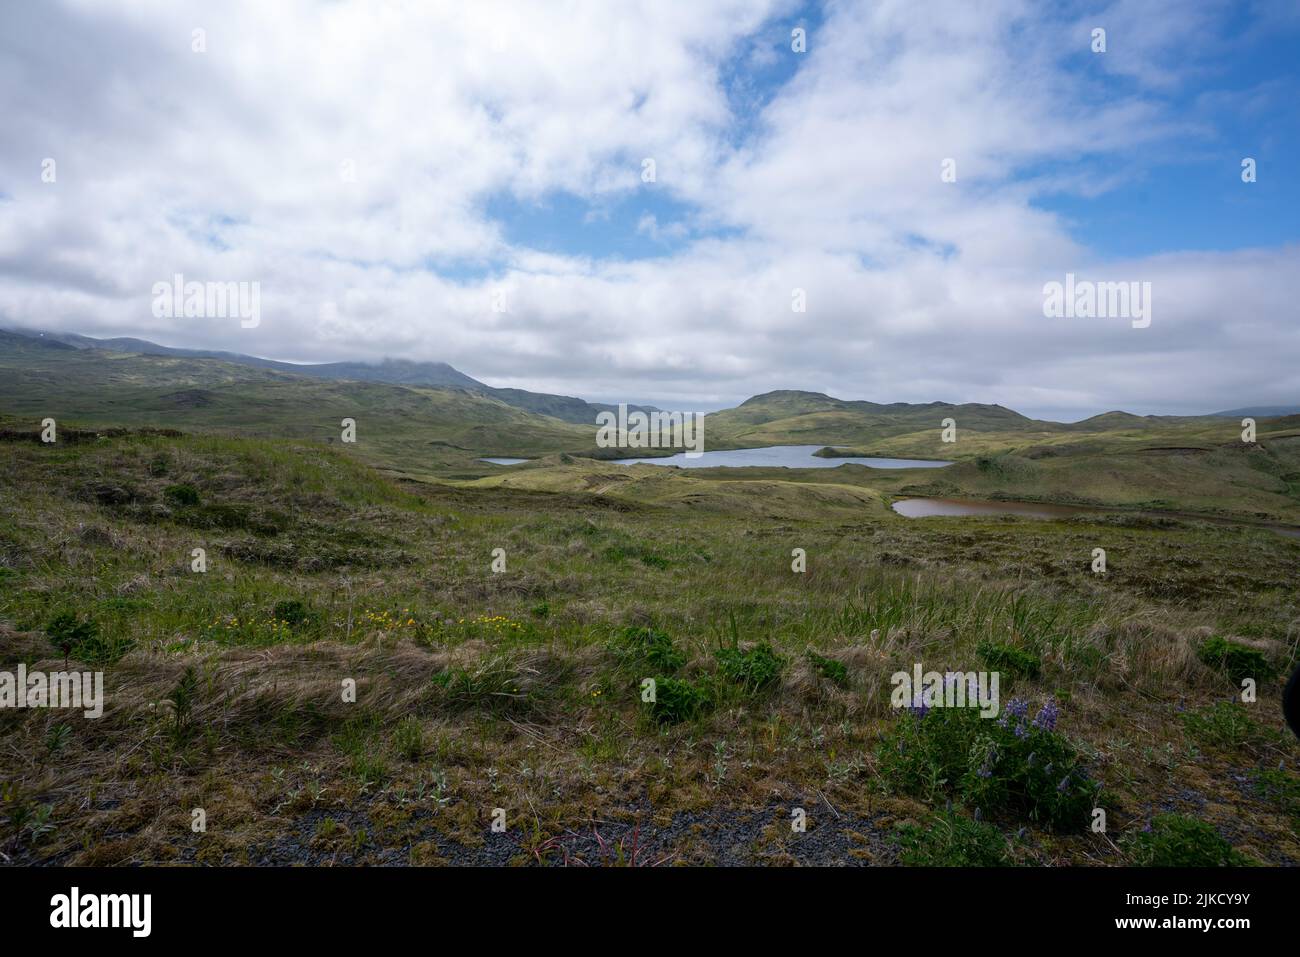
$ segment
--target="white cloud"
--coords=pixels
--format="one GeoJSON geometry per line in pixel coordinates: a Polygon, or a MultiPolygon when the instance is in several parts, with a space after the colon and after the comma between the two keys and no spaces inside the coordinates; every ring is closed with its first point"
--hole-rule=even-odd
{"type": "Polygon", "coordinates": [[[980,400],[1031,410],[1184,410],[1290,400],[1297,394],[1294,248],[1106,262],[1031,201],[1048,189],[1095,195],[1111,184],[1086,169],[1044,172],[1042,164],[1156,148],[1183,126],[1143,91],[1177,87],[1181,61],[1217,8],[1178,4],[1166,11],[1175,33],[1152,32],[1139,5],[1121,2],[1099,11],[1111,34],[1105,69],[1133,81],[1134,93],[1097,103],[1072,63],[1091,19],[1042,20],[1038,5],[1012,0],[991,4],[830,3],[794,74],[743,136],[722,78],[729,63],[769,69],[788,53],[791,4],[748,0],[638,4],[249,2],[218,6],[144,0],[130,4],[6,5],[0,16],[0,190],[0,317],[12,323],[316,361],[389,355],[446,361],[487,382],[608,398],[717,405],[773,388],[806,388],[885,401],[980,400]],[[676,251],[641,261],[540,252],[512,242],[483,206],[503,194],[531,204],[563,189],[598,204],[638,195],[643,157],[656,159],[656,190],[693,212],[679,221],[647,207],[628,228],[676,251]],[[1097,278],[1152,280],[1157,301],[1151,329],[1042,318],[1042,282],[1091,269],[1097,278]],[[149,310],[151,284],[180,272],[191,278],[260,281],[263,323],[254,330],[226,320],[154,320],[149,310]],[[58,183],[40,183],[40,160],[58,159],[58,183]],[[808,313],[790,311],[792,288],[807,290],[808,313]],[[190,51],[193,28],[206,29],[207,53],[190,51]],[[956,160],[957,183],[939,180],[943,159],[956,160]],[[510,312],[492,312],[495,290],[505,290],[510,312]],[[723,232],[681,244],[703,225],[723,232]]]}

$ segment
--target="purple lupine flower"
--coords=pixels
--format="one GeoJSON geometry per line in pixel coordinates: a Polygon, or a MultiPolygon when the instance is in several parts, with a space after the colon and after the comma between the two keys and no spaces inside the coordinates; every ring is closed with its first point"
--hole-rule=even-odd
{"type": "Polygon", "coordinates": [[[1009,720],[1013,717],[1018,721],[1023,719],[1027,713],[1028,709],[1028,701],[1018,698],[1014,698],[1008,702],[999,721],[1000,726],[1007,727],[1009,720]]]}
{"type": "Polygon", "coordinates": [[[930,708],[925,702],[924,695],[922,691],[918,691],[914,694],[912,703],[906,709],[918,720],[924,718],[928,713],[930,708]]]}
{"type": "Polygon", "coordinates": [[[1061,780],[1056,789],[1058,793],[1063,793],[1067,790],[1070,781],[1071,775],[1067,773],[1067,775],[1061,780]]]}
{"type": "Polygon", "coordinates": [[[1054,731],[1059,714],[1059,709],[1053,700],[1049,699],[1043,706],[1034,720],[1033,724],[1037,728],[1048,731],[1054,731]]]}

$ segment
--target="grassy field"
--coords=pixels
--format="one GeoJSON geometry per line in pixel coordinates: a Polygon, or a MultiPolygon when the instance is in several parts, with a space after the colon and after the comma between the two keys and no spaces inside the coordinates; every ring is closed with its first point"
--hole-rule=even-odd
{"type": "MultiPolygon", "coordinates": [[[[687,863],[1064,864],[1300,862],[1300,750],[1280,723],[1279,678],[1296,660],[1300,542],[1260,529],[1126,515],[1054,523],[1009,519],[902,519],[886,507],[893,493],[935,476],[855,467],[767,474],[614,466],[557,455],[512,471],[456,465],[416,482],[406,469],[375,470],[388,453],[291,437],[117,434],[40,444],[33,429],[12,419],[0,455],[0,668],[61,669],[64,655],[51,638],[75,623],[71,665],[105,671],[106,709],[98,721],[54,710],[0,710],[0,854],[17,863],[687,863]],[[921,662],[927,670],[999,669],[1009,721],[969,721],[891,708],[889,675],[921,662]],[[1242,668],[1258,681],[1258,702],[1240,701],[1242,668]],[[1092,573],[1092,549],[1107,549],[1106,575],[1092,573]],[[806,551],[807,572],[792,572],[792,550],[806,551]],[[193,549],[206,550],[206,572],[193,571],[193,549]],[[643,679],[656,679],[656,701],[643,701],[643,679]],[[1092,831],[1093,807],[1105,810],[1105,831],[1092,831]]],[[[1236,469],[1232,453],[1212,452],[1133,474],[1133,486],[1236,469]]],[[[1232,501],[1206,496],[1221,511],[1291,515],[1295,503],[1261,478],[1232,501]]],[[[1068,494],[1051,476],[1066,457],[1035,460],[1034,494],[1068,494]]],[[[1269,443],[1269,469],[1240,466],[1247,478],[1289,468],[1285,443],[1269,443]]],[[[990,473],[973,457],[949,480],[963,487],[990,473]]],[[[1206,492],[1183,486],[1161,496],[1190,505],[1206,492]]]]}
{"type": "Polygon", "coordinates": [[[589,429],[459,390],[317,380],[211,360],[101,353],[0,336],[0,671],[103,670],[107,693],[102,718],[51,709],[0,709],[0,860],[27,863],[692,863],[1063,864],[1300,862],[1298,748],[1282,726],[1277,694],[1298,653],[1300,544],[1258,523],[1300,524],[1300,420],[1265,420],[1249,445],[1235,420],[1108,415],[1072,425],[1034,421],[997,406],[887,406],[784,391],[707,418],[706,448],[817,443],[831,452],[955,459],[944,469],[675,469],[609,464],[589,429]],[[892,707],[892,674],[923,669],[999,672],[1002,718],[892,707]],[[889,504],[914,494],[1101,505],[1110,513],[1061,521],[901,518],[889,504]],[[481,462],[490,453],[532,459],[508,468],[481,462]],[[58,422],[58,442],[37,440],[44,417],[58,422]],[[357,442],[340,442],[343,417],[357,421],[357,442]],[[957,420],[957,442],[941,441],[941,419],[957,420]],[[1256,682],[1257,699],[1242,701],[1242,678],[1256,682]],[[1093,571],[1094,548],[1106,550],[1105,574],[1093,571]]]}

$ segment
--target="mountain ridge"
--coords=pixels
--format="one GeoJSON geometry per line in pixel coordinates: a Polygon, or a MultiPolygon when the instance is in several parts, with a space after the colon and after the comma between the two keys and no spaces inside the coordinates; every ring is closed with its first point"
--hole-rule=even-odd
{"type": "MultiPolygon", "coordinates": [[[[373,382],[422,387],[459,388],[493,397],[513,407],[580,425],[596,425],[596,415],[603,411],[615,411],[617,406],[587,401],[577,397],[533,392],[521,389],[492,387],[461,372],[446,362],[428,362],[388,357],[375,362],[294,363],[233,352],[172,347],[133,337],[95,338],[72,333],[60,333],[10,326],[0,330],[55,346],[143,355],[215,360],[322,379],[373,382]]],[[[651,406],[629,405],[630,410],[659,411],[651,406]]]]}

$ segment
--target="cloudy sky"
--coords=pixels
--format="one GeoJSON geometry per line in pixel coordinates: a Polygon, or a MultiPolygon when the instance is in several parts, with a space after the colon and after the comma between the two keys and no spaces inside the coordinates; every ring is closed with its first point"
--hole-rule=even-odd
{"type": "Polygon", "coordinates": [[[1068,420],[1113,408],[1181,414],[1300,399],[1300,0],[1125,0],[1088,4],[993,0],[827,0],[595,0],[491,2],[64,0],[0,5],[0,324],[119,336],[310,362],[390,356],[445,361],[488,384],[708,410],[775,388],[799,388],[876,401],[983,401],[1068,420]],[[1070,272],[1084,280],[1151,282],[1151,325],[1138,329],[1126,318],[1046,318],[1043,287],[1070,272]],[[157,318],[152,288],[179,273],[191,281],[260,283],[261,323],[245,329],[236,317],[157,318]],[[1242,182],[1243,159],[1255,160],[1256,182],[1242,182]],[[1105,29],[1105,52],[1093,52],[1095,28],[1105,29]]]}

